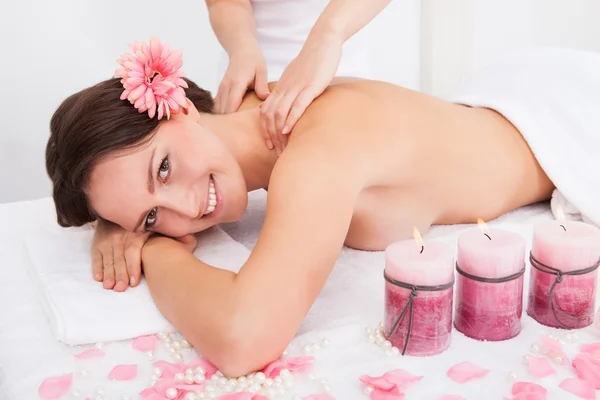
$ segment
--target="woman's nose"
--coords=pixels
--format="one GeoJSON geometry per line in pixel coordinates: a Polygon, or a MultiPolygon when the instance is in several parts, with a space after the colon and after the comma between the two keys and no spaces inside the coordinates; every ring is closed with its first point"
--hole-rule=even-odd
{"type": "Polygon", "coordinates": [[[201,206],[200,202],[198,201],[199,197],[192,190],[188,189],[183,189],[185,190],[180,190],[175,193],[171,193],[170,200],[168,206],[171,209],[182,216],[189,218],[194,218],[198,217],[201,212],[200,208],[201,206]]]}

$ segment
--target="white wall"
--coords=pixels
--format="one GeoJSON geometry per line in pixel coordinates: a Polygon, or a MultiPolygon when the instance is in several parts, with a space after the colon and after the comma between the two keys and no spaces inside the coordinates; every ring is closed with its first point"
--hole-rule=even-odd
{"type": "Polygon", "coordinates": [[[515,48],[547,45],[591,50],[600,52],[600,1],[596,0],[423,0],[422,8],[421,89],[426,92],[443,97],[453,92],[472,71],[503,51],[515,48]]]}
{"type": "MultiPolygon", "coordinates": [[[[0,169],[0,203],[50,196],[50,184],[45,172],[44,151],[49,132],[48,125],[51,115],[62,100],[72,93],[113,75],[118,56],[129,50],[127,44],[135,40],[147,40],[151,36],[159,37],[170,46],[181,50],[184,55],[184,69],[188,76],[215,93],[217,86],[217,66],[221,51],[209,25],[204,0],[112,0],[94,1],[72,0],[0,0],[0,37],[2,41],[0,72],[0,159],[4,167],[0,169]]],[[[420,0],[396,0],[367,28],[371,44],[370,56],[375,78],[388,81],[417,89],[419,84],[419,24],[420,0]]]]}

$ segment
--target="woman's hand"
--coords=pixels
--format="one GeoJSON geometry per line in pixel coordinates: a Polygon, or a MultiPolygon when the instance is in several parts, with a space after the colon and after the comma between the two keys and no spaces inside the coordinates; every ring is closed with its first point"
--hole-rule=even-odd
{"type": "Polygon", "coordinates": [[[139,284],[141,273],[141,250],[151,233],[138,233],[128,232],[119,226],[105,220],[98,220],[96,227],[91,251],[93,276],[96,281],[103,282],[104,289],[112,289],[117,292],[125,291],[128,286],[134,287],[139,284]]]}
{"type": "Polygon", "coordinates": [[[342,52],[343,40],[338,35],[328,34],[306,42],[298,56],[287,66],[275,88],[266,100],[261,106],[261,122],[263,130],[263,135],[270,149],[269,143],[273,143],[278,153],[282,152],[287,142],[287,134],[291,132],[298,120],[312,101],[322,93],[334,77],[340,62],[342,52]]]}
{"type": "Polygon", "coordinates": [[[220,113],[231,113],[237,111],[241,104],[244,96],[248,89],[254,89],[255,93],[261,100],[265,100],[269,94],[267,82],[267,69],[265,60],[259,48],[252,50],[248,50],[233,54],[230,58],[228,67],[218,90],[215,100],[215,112],[220,113]]]}

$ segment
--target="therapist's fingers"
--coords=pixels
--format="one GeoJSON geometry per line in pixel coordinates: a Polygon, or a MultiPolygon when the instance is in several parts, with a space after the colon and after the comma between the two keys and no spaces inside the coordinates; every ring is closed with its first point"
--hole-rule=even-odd
{"type": "Polygon", "coordinates": [[[99,282],[103,282],[103,259],[102,254],[99,249],[94,247],[91,252],[92,264],[92,269],[93,279],[99,282]]]}
{"type": "Polygon", "coordinates": [[[243,98],[248,89],[248,85],[239,83],[235,83],[231,88],[229,92],[224,100],[225,104],[224,105],[224,113],[229,113],[236,112],[239,108],[243,100],[243,98]]]}
{"type": "Polygon", "coordinates": [[[285,123],[282,129],[282,134],[289,134],[299,119],[303,114],[307,108],[315,98],[319,95],[318,91],[313,88],[309,86],[302,90],[297,97],[294,102],[290,110],[285,123]]]}
{"type": "Polygon", "coordinates": [[[267,79],[267,72],[266,68],[259,68],[256,73],[254,84],[254,90],[257,96],[261,100],[266,100],[270,93],[269,91],[267,79]]]}
{"type": "Polygon", "coordinates": [[[275,111],[279,102],[281,98],[280,94],[274,91],[265,102],[263,106],[260,110],[261,116],[261,125],[264,130],[271,141],[278,154],[280,154],[282,150],[282,144],[279,138],[276,133],[275,116],[275,111]]]}
{"type": "MultiPolygon", "coordinates": [[[[277,108],[274,114],[275,117],[276,133],[279,134],[283,131],[283,128],[287,126],[286,124],[290,110],[301,90],[297,89],[289,91],[282,97],[277,106],[277,108]]],[[[281,135],[279,140],[283,141],[283,137],[281,135]]]]}
{"type": "Polygon", "coordinates": [[[223,112],[223,98],[229,91],[230,90],[228,82],[224,79],[219,86],[217,93],[215,97],[214,108],[214,112],[218,114],[222,114],[223,112]]]}
{"type": "Polygon", "coordinates": [[[115,275],[116,283],[114,287],[114,291],[118,292],[122,292],[127,288],[129,279],[125,257],[125,240],[118,240],[113,243],[113,260],[115,275]]]}

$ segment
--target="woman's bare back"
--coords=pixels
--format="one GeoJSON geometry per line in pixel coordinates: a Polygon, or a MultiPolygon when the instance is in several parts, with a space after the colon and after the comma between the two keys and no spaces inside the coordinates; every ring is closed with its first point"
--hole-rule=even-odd
{"type": "MultiPolygon", "coordinates": [[[[312,104],[297,124],[290,139],[290,144],[300,138],[316,147],[326,142],[322,136],[331,136],[342,146],[331,148],[331,162],[335,165],[336,151],[356,151],[357,162],[365,162],[369,178],[355,205],[355,209],[346,240],[347,246],[367,250],[381,250],[391,242],[411,236],[414,225],[424,232],[433,224],[472,223],[478,218],[490,220],[516,208],[549,198],[554,187],[537,162],[519,131],[503,117],[492,110],[467,107],[451,103],[388,83],[344,78],[334,83],[312,104]]],[[[256,105],[257,99],[253,96],[248,96],[243,106],[250,107],[256,105]]]]}

